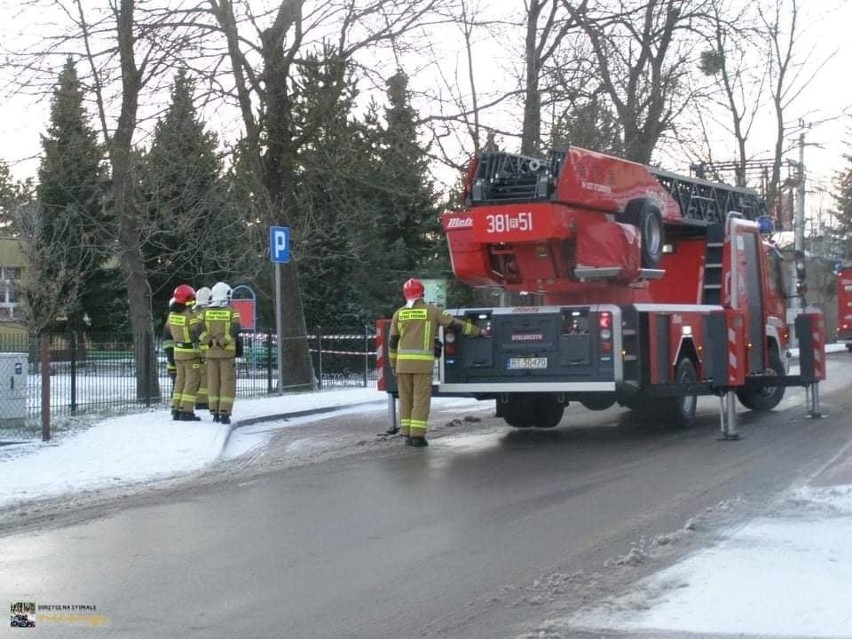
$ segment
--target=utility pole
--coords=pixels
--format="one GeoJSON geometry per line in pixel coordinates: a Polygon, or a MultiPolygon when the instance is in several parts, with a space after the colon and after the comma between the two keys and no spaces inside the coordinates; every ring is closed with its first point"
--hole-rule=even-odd
{"type": "Polygon", "coordinates": [[[805,305],[806,284],[805,279],[805,170],[804,162],[805,134],[806,127],[804,121],[800,119],[799,152],[799,160],[796,166],[797,175],[796,180],[797,194],[793,219],[794,241],[794,257],[791,270],[791,295],[787,321],[791,335],[790,344],[794,348],[797,344],[794,327],[796,316],[803,312],[805,305]]]}

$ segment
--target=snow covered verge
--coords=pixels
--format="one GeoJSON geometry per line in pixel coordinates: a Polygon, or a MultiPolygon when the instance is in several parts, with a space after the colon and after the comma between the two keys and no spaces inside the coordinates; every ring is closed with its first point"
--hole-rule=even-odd
{"type": "MultiPolygon", "coordinates": [[[[638,582],[628,594],[613,598],[565,618],[539,625],[538,637],[555,638],[589,635],[598,636],[667,637],[684,636],[742,636],[832,638],[852,638],[852,607],[849,603],[852,579],[852,485],[795,488],[763,515],[725,531],[720,542],[638,582]]],[[[619,561],[641,561],[643,548],[637,547],[619,561]]]]}

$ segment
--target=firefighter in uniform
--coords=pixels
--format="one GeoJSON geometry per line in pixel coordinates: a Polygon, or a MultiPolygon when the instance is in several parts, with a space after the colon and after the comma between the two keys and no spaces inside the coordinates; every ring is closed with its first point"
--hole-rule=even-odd
{"type": "Polygon", "coordinates": [[[203,310],[201,315],[200,342],[207,346],[205,357],[208,374],[208,394],[210,409],[214,416],[214,421],[225,424],[230,424],[236,389],[236,375],[235,358],[242,355],[239,335],[240,325],[240,315],[231,305],[232,288],[224,282],[218,282],[211,288],[211,299],[209,307],[203,310]]]}
{"type": "MultiPolygon", "coordinates": [[[[207,347],[206,343],[199,343],[200,361],[199,376],[200,382],[198,391],[196,395],[195,406],[195,410],[209,410],[208,393],[208,385],[206,361],[205,358],[207,347]]],[[[200,322],[202,321],[203,309],[207,308],[210,302],[211,294],[211,289],[208,287],[201,287],[196,292],[195,310],[200,322]]]]}
{"type": "Polygon", "coordinates": [[[438,335],[438,327],[455,328],[468,336],[483,336],[486,332],[472,323],[458,320],[439,308],[428,304],[423,300],[424,286],[420,280],[412,278],[405,282],[402,290],[407,304],[395,312],[392,319],[389,336],[389,351],[390,363],[396,379],[399,395],[401,432],[407,445],[418,447],[427,446],[426,434],[431,401],[433,370],[435,358],[435,340],[438,335]]]}
{"type": "Polygon", "coordinates": [[[195,398],[200,382],[199,372],[200,366],[200,356],[195,340],[199,319],[192,311],[196,295],[194,290],[190,285],[182,284],[175,289],[173,296],[174,302],[171,306],[164,333],[173,340],[173,355],[176,368],[176,376],[172,400],[172,414],[174,420],[185,421],[197,421],[201,419],[194,414],[195,398]]]}

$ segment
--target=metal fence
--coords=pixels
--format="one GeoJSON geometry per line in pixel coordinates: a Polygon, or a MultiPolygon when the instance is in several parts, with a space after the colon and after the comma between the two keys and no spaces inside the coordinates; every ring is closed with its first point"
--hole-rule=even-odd
{"type": "MultiPolygon", "coordinates": [[[[146,345],[139,356],[131,334],[72,334],[47,336],[41,339],[31,336],[0,335],[0,426],[34,425],[44,418],[42,412],[47,405],[51,418],[103,412],[126,412],[167,405],[170,399],[172,384],[161,339],[147,333],[139,343],[146,345]]],[[[376,382],[375,334],[371,327],[319,329],[295,339],[306,340],[314,368],[315,386],[319,389],[374,386],[376,382]]],[[[244,353],[237,361],[237,398],[247,398],[279,393],[277,363],[277,337],[269,332],[243,334],[244,353]]],[[[283,392],[289,391],[286,369],[283,373],[283,392]]]]}

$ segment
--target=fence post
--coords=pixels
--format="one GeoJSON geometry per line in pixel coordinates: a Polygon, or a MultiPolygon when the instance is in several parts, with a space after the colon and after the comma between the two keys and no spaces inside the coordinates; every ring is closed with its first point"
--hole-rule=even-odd
{"type": "Polygon", "coordinates": [[[49,335],[42,333],[39,337],[39,357],[41,373],[41,411],[42,433],[43,441],[49,441],[51,437],[51,430],[50,411],[51,407],[50,396],[50,366],[49,335]]]}
{"type": "Polygon", "coordinates": [[[151,400],[153,384],[152,376],[153,374],[152,366],[153,356],[153,341],[151,331],[145,331],[144,336],[145,352],[143,358],[143,373],[145,381],[145,407],[151,407],[151,400]]]}
{"type": "Polygon", "coordinates": [[[323,383],[323,365],[322,342],[322,337],[321,328],[318,324],[315,328],[317,336],[317,345],[318,367],[318,389],[322,391],[323,383]]]}
{"type": "Polygon", "coordinates": [[[76,415],[77,403],[77,352],[76,343],[77,335],[75,331],[69,331],[69,336],[70,376],[70,407],[71,415],[76,415]]]}
{"type": "MultiPolygon", "coordinates": [[[[268,394],[273,394],[272,379],[272,364],[273,360],[272,339],[272,334],[270,330],[267,330],[266,337],[267,358],[266,359],[268,390],[268,394]]],[[[276,360],[277,362],[277,355],[276,360]]]]}
{"type": "Polygon", "coordinates": [[[369,357],[370,353],[369,342],[369,326],[365,324],[364,327],[364,362],[363,385],[364,388],[367,388],[368,384],[369,366],[369,357]]]}

